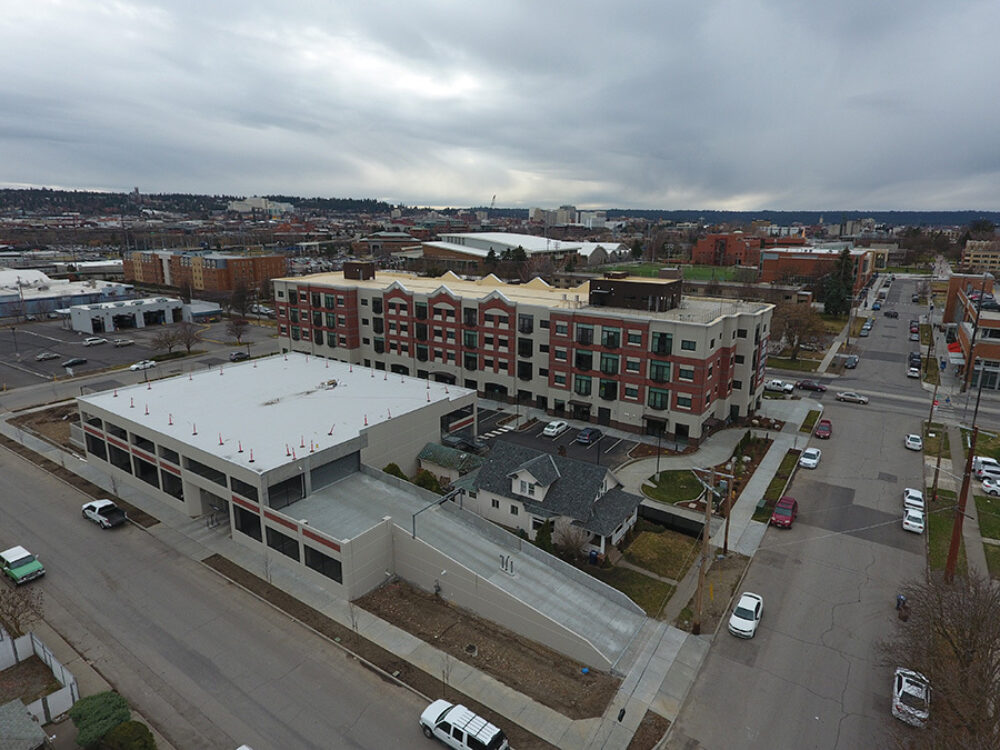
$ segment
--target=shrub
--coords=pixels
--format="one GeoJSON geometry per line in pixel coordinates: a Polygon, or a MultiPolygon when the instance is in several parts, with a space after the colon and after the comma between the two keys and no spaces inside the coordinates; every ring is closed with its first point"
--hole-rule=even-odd
{"type": "Polygon", "coordinates": [[[552,539],[552,521],[546,521],[536,530],[535,544],[544,551],[551,553],[554,549],[552,539]]]}
{"type": "Polygon", "coordinates": [[[156,750],[156,744],[150,729],[144,724],[137,721],[126,721],[111,729],[104,737],[102,744],[106,750],[156,750]]]}
{"type": "Polygon", "coordinates": [[[420,487],[431,491],[437,494],[444,494],[438,478],[429,471],[425,469],[419,469],[412,482],[420,487]]]}
{"type": "Polygon", "coordinates": [[[130,713],[127,701],[114,691],[108,691],[80,699],[69,709],[69,715],[78,731],[76,743],[85,748],[95,748],[106,733],[120,724],[129,720],[130,713]]]}
{"type": "Polygon", "coordinates": [[[409,481],[407,477],[396,463],[392,462],[384,467],[383,470],[386,473],[396,477],[404,480],[409,481]]]}

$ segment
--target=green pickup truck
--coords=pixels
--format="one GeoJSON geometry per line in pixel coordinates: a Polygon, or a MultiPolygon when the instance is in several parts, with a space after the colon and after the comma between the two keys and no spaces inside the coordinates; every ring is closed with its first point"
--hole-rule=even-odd
{"type": "Polygon", "coordinates": [[[0,553],[0,564],[3,574],[10,578],[17,586],[45,575],[45,569],[40,561],[23,547],[15,546],[0,553]]]}

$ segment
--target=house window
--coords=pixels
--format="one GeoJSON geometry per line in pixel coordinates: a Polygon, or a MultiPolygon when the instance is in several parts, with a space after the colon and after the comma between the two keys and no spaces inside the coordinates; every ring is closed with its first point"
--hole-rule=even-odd
{"type": "Polygon", "coordinates": [[[692,340],[681,340],[681,350],[688,351],[696,351],[696,342],[692,340]]]}
{"type": "Polygon", "coordinates": [[[517,505],[511,504],[510,509],[510,514],[516,516],[518,515],[519,511],[519,509],[517,505]]]}
{"type": "Polygon", "coordinates": [[[520,480],[520,494],[530,496],[534,496],[534,491],[535,485],[532,483],[525,480],[520,480]]]}
{"type": "Polygon", "coordinates": [[[500,501],[495,498],[491,500],[491,507],[494,509],[499,509],[500,505],[500,501]]]}

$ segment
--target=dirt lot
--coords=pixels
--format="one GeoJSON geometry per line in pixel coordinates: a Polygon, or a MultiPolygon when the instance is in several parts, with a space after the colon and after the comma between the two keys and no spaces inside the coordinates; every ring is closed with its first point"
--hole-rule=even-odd
{"type": "Polygon", "coordinates": [[[49,441],[74,452],[79,454],[79,449],[70,443],[70,425],[77,420],[78,410],[75,403],[58,405],[44,410],[27,413],[9,420],[13,424],[36,433],[49,441]]]}
{"type": "Polygon", "coordinates": [[[49,668],[36,656],[32,656],[0,672],[0,705],[16,699],[21,699],[26,705],[57,690],[61,687],[49,668]]]}
{"type": "MultiPolygon", "coordinates": [[[[743,574],[750,562],[750,558],[731,552],[728,557],[715,560],[709,569],[706,580],[701,628],[703,634],[714,633],[719,624],[728,614],[730,601],[743,574]]],[[[694,596],[674,623],[675,626],[684,630],[691,631],[695,605],[694,596]]]]}

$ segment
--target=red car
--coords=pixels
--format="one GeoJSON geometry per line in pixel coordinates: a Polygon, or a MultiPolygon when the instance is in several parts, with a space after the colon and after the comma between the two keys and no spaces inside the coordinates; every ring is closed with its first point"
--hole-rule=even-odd
{"type": "Polygon", "coordinates": [[[783,496],[777,503],[770,519],[770,524],[780,527],[787,528],[791,528],[797,514],[798,505],[796,500],[789,496],[783,496]]]}
{"type": "Polygon", "coordinates": [[[807,390],[821,392],[825,392],[828,387],[813,380],[801,380],[796,383],[796,387],[801,390],[807,390]]]}
{"type": "Polygon", "coordinates": [[[828,419],[821,419],[818,423],[813,434],[818,438],[823,439],[829,439],[832,434],[832,422],[828,419]]]}

